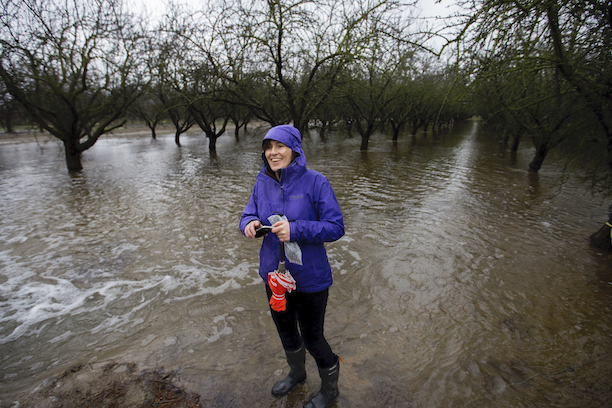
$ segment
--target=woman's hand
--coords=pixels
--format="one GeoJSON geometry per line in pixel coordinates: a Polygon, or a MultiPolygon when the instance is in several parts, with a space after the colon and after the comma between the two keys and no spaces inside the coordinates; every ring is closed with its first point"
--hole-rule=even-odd
{"type": "Polygon", "coordinates": [[[271,232],[276,234],[280,242],[289,242],[290,238],[290,225],[288,221],[282,220],[284,221],[279,221],[272,225],[273,228],[272,228],[271,232]]]}
{"type": "Polygon", "coordinates": [[[260,221],[258,220],[254,220],[247,224],[247,225],[244,230],[244,233],[247,238],[255,238],[256,232],[255,230],[261,226],[262,225],[260,221]]]}

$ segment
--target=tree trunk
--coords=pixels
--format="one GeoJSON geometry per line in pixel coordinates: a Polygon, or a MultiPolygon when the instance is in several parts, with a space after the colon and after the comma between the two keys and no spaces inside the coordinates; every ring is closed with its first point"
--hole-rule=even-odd
{"type": "Polygon", "coordinates": [[[150,128],[151,132],[152,139],[156,140],[156,125],[148,124],[149,128],[150,128]]]}
{"type": "Polygon", "coordinates": [[[14,132],[12,121],[13,109],[10,109],[5,119],[5,123],[6,131],[8,134],[13,134],[14,132]]]}
{"type": "Polygon", "coordinates": [[[423,137],[427,140],[428,134],[429,121],[424,121],[422,127],[423,125],[423,133],[424,133],[423,137]]]}
{"type": "Polygon", "coordinates": [[[175,133],[175,144],[180,147],[180,136],[182,132],[178,129],[177,129],[175,133]]]}
{"type": "Polygon", "coordinates": [[[369,139],[369,134],[366,134],[361,136],[361,143],[360,150],[365,151],[368,149],[369,139]]]}
{"type": "Polygon", "coordinates": [[[391,123],[391,124],[393,131],[393,135],[392,140],[394,141],[398,141],[400,130],[401,132],[402,124],[397,124],[391,123]]]}
{"type": "Polygon", "coordinates": [[[69,172],[77,172],[82,171],[81,154],[82,152],[77,149],[71,142],[64,141],[64,145],[66,160],[67,167],[69,172]]]}
{"type": "Polygon", "coordinates": [[[520,142],[520,137],[517,133],[517,135],[513,137],[512,146],[511,144],[511,149],[510,149],[512,153],[516,153],[518,150],[518,149],[520,142]]]}
{"type": "Polygon", "coordinates": [[[355,124],[361,137],[361,143],[360,150],[365,151],[368,149],[369,139],[372,134],[373,134],[375,127],[374,123],[371,121],[367,121],[365,128],[363,126],[361,122],[357,121],[355,124]]]}
{"type": "Polygon", "coordinates": [[[504,153],[507,150],[510,136],[508,131],[504,130],[502,135],[498,138],[499,145],[499,149],[500,153],[504,153]]]}
{"type": "Polygon", "coordinates": [[[323,123],[320,129],[319,134],[320,140],[324,142],[326,141],[326,131],[327,127],[326,127],[325,123],[323,123]]]}
{"type": "Polygon", "coordinates": [[[212,152],[216,152],[216,144],[217,136],[212,135],[208,135],[209,141],[209,151],[212,152]]]}
{"type": "Polygon", "coordinates": [[[545,147],[541,146],[537,148],[536,147],[536,152],[532,161],[529,165],[529,171],[532,172],[538,172],[541,168],[548,151],[545,147]]]}
{"type": "Polygon", "coordinates": [[[349,140],[350,139],[353,137],[353,132],[352,134],[353,126],[353,122],[351,121],[347,121],[346,125],[346,129],[349,140]]]}

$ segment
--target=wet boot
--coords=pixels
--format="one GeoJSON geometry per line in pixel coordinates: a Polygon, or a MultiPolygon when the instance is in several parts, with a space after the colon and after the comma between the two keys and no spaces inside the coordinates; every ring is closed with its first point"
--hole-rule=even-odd
{"type": "Polygon", "coordinates": [[[304,382],[306,378],[305,361],[305,357],[306,351],[303,345],[300,349],[290,352],[286,351],[287,361],[290,367],[290,371],[286,378],[277,382],[272,388],[271,393],[274,397],[280,398],[288,394],[298,385],[304,382]]]}
{"type": "Polygon", "coordinates": [[[337,360],[335,364],[328,368],[324,369],[319,369],[319,373],[322,381],[320,391],[310,400],[305,403],[304,408],[327,408],[335,401],[339,394],[338,388],[339,370],[339,360],[337,360]]]}

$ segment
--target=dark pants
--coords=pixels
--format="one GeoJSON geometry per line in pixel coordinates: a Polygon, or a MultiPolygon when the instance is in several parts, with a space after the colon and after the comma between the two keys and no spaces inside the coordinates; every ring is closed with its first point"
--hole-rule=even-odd
{"type": "MultiPolygon", "coordinates": [[[[310,293],[295,291],[286,294],[287,304],[287,311],[277,312],[270,308],[271,313],[279,334],[284,350],[289,351],[294,351],[298,349],[304,344],[306,348],[314,358],[319,368],[327,368],[335,364],[336,358],[324,336],[324,320],[329,291],[327,289],[320,292],[310,293]]],[[[270,288],[266,285],[267,296],[269,301],[272,295],[270,288]]]]}

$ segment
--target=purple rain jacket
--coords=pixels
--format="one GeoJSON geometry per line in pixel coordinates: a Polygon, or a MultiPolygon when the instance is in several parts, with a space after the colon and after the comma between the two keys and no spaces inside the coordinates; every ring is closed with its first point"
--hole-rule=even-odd
{"type": "MultiPolygon", "coordinates": [[[[290,223],[290,241],[297,242],[302,252],[302,266],[286,261],[286,267],[297,282],[297,290],[305,292],[317,292],[327,289],[332,283],[332,273],[323,242],[330,242],[340,239],[344,234],[343,218],[338,202],[327,178],[319,172],[307,168],[306,158],[302,148],[300,132],[290,125],[280,125],[270,129],[264,138],[275,140],[284,144],[298,154],[290,165],[281,170],[280,182],[270,175],[271,171],[262,152],[263,165],[257,177],[250,199],[241,216],[240,229],[242,233],[249,222],[258,219],[265,225],[271,225],[267,218],[276,212],[285,215],[290,223]]],[[[259,274],[267,285],[268,273],[278,269],[280,254],[279,242],[275,234],[269,233],[264,237],[260,252],[259,274]]]]}

